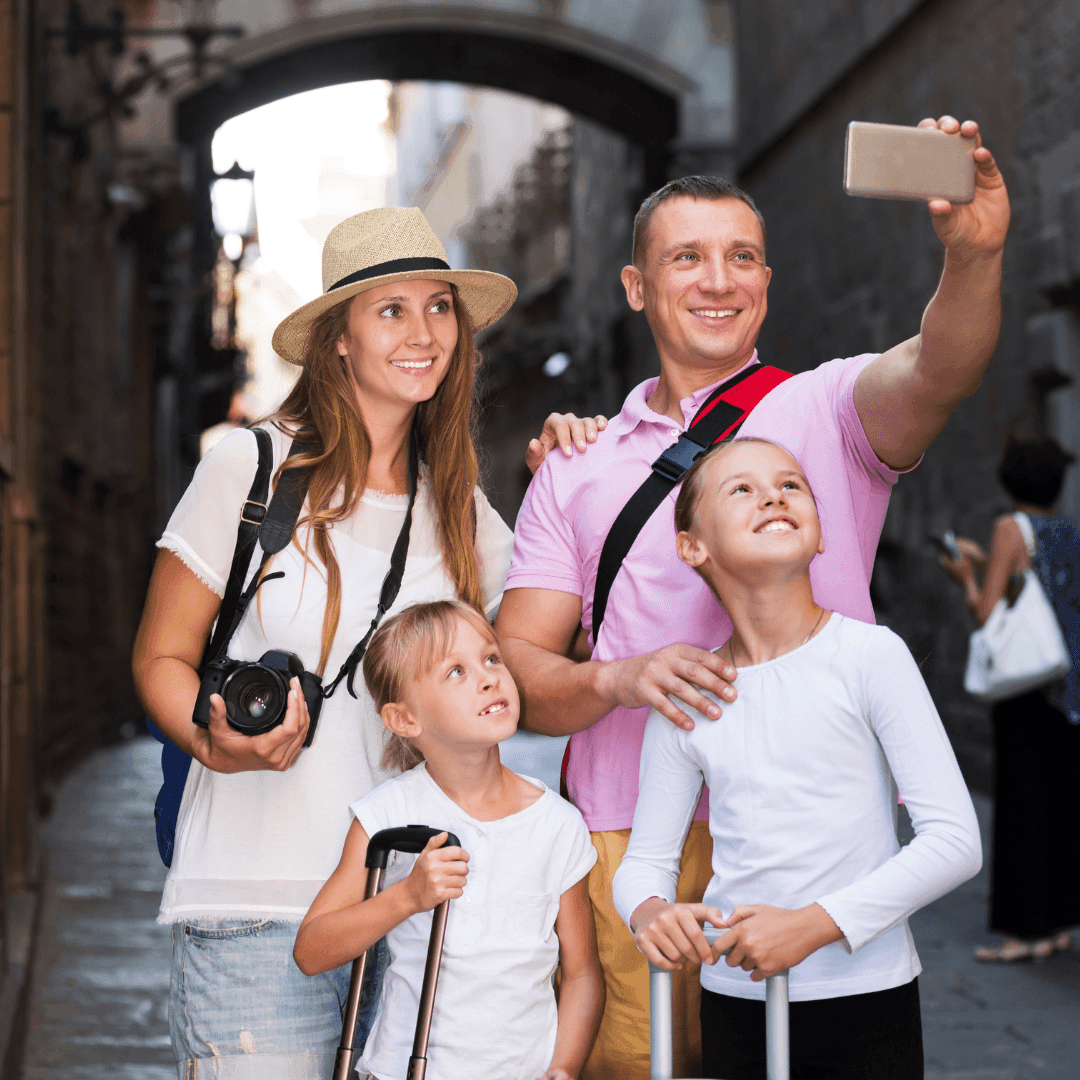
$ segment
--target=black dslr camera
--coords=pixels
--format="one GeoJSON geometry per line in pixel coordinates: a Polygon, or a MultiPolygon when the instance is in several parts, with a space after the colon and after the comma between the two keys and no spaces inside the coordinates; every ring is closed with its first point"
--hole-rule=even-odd
{"type": "Polygon", "coordinates": [[[313,740],[323,699],[321,677],[305,670],[299,658],[291,652],[273,650],[265,652],[258,662],[239,661],[224,657],[209,664],[203,674],[193,713],[193,722],[205,728],[210,724],[210,695],[219,693],[225,701],[228,724],[235,730],[249,736],[260,735],[281,724],[286,714],[290,679],[298,676],[310,717],[309,729],[303,745],[308,748],[313,740]]]}

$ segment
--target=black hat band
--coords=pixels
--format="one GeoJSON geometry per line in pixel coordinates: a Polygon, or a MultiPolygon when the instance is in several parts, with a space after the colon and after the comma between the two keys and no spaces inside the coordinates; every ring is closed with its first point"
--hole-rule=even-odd
{"type": "Polygon", "coordinates": [[[449,264],[441,259],[430,257],[410,257],[392,260],[359,270],[339,280],[327,289],[327,293],[352,284],[373,278],[396,273],[424,270],[451,270],[449,264]]]}

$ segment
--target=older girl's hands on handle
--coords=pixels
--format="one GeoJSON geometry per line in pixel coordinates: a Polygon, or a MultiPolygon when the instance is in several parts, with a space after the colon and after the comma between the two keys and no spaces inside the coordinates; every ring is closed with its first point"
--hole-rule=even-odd
{"type": "Polygon", "coordinates": [[[191,740],[192,755],[208,769],[221,773],[234,773],[259,770],[284,771],[290,768],[301,751],[309,729],[310,717],[298,678],[294,677],[290,682],[286,714],[281,724],[260,735],[249,736],[235,730],[227,723],[225,702],[219,694],[211,695],[210,724],[207,729],[195,725],[191,740]]]}
{"type": "Polygon", "coordinates": [[[715,962],[727,951],[726,963],[731,967],[737,966],[750,973],[752,981],[759,982],[779,972],[795,966],[818,949],[842,938],[843,934],[829,915],[818,903],[794,910],[762,904],[738,905],[724,924],[730,929],[713,943],[711,962],[715,962]]]}
{"type": "Polygon", "coordinates": [[[535,474],[549,452],[557,445],[566,457],[573,456],[575,446],[579,452],[584,452],[588,443],[596,442],[598,433],[606,428],[608,421],[602,414],[592,418],[579,418],[573,413],[552,413],[546,418],[540,437],[529,441],[525,461],[531,473],[535,474]]]}
{"type": "Polygon", "coordinates": [[[658,897],[651,897],[636,908],[631,917],[631,925],[637,946],[650,962],[666,971],[680,970],[685,962],[713,964],[716,958],[702,930],[702,922],[708,922],[719,929],[728,927],[719,909],[702,903],[671,903],[658,897]]]}
{"type": "Polygon", "coordinates": [[[449,835],[445,831],[431,838],[419,856],[404,884],[417,913],[432,910],[445,900],[456,899],[462,896],[468,873],[468,854],[460,847],[441,847],[449,835]]]}

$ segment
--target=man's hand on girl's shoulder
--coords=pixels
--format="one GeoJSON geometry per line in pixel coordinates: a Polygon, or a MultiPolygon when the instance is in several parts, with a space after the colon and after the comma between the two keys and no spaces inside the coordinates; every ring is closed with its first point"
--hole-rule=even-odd
{"type": "Polygon", "coordinates": [[[549,1070],[541,1077],[537,1080],[576,1080],[576,1078],[565,1069],[558,1068],[549,1070]]]}
{"type": "Polygon", "coordinates": [[[721,708],[701,692],[699,686],[727,702],[735,700],[736,692],[732,684],[738,671],[717,653],[684,643],[676,643],[650,653],[602,664],[597,669],[597,686],[600,693],[614,704],[628,708],[651,707],[684,731],[694,730],[694,721],[672,701],[673,697],[710,719],[719,719],[721,708]]]}
{"type": "Polygon", "coordinates": [[[729,930],[713,943],[711,962],[715,963],[726,952],[726,963],[732,967],[738,966],[750,973],[752,981],[761,981],[772,975],[795,966],[818,949],[842,938],[843,934],[829,915],[819,904],[815,903],[799,909],[787,909],[764,904],[738,905],[725,922],[729,930]]]}

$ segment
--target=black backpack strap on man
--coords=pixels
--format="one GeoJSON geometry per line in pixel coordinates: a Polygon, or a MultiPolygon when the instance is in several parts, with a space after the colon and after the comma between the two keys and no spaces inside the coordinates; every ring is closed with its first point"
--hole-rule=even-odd
{"type": "Polygon", "coordinates": [[[717,442],[735,435],[753,409],[771,390],[790,377],[789,373],[773,367],[755,364],[745,369],[717,387],[701,406],[685,431],[652,464],[652,471],[630,498],[615,520],[605,540],[599,560],[592,612],[592,631],[594,644],[598,639],[610,591],[619,570],[645,524],[694,463],[717,442]]]}

